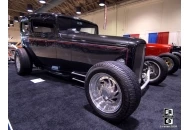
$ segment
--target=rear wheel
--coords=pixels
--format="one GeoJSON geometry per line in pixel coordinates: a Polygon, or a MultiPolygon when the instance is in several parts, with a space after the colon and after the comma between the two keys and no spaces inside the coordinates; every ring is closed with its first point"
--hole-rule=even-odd
{"type": "Polygon", "coordinates": [[[107,62],[102,62],[95,65],[89,70],[86,76],[85,82],[85,86],[86,96],[90,104],[97,114],[107,120],[111,121],[118,122],[132,114],[138,106],[141,98],[141,93],[140,86],[136,77],[134,73],[126,66],[120,63],[113,61],[105,61],[107,62]]]}
{"type": "Polygon", "coordinates": [[[32,63],[28,54],[24,48],[20,48],[16,50],[15,55],[15,66],[17,73],[17,74],[22,75],[30,74],[32,70],[32,63]]]}
{"type": "Polygon", "coordinates": [[[173,74],[174,73],[179,69],[180,63],[177,57],[174,55],[170,53],[164,53],[158,56],[161,57],[166,63],[168,67],[168,74],[173,74]]]}
{"type": "Polygon", "coordinates": [[[156,85],[157,85],[163,81],[167,76],[167,70],[168,70],[167,66],[165,62],[162,58],[155,56],[146,56],[144,62],[143,74],[146,74],[148,67],[150,68],[150,80],[149,84],[156,85]]]}

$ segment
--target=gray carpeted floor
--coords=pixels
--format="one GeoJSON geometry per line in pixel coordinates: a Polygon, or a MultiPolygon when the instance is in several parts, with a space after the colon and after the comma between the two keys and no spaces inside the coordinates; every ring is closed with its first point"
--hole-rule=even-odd
{"type": "MultiPolygon", "coordinates": [[[[171,129],[180,130],[181,128],[181,73],[179,69],[173,76],[168,76],[166,80],[158,86],[151,86],[145,95],[143,96],[140,104],[136,111],[130,117],[119,124],[112,124],[108,122],[103,120],[94,114],[86,99],[84,90],[83,85],[76,82],[70,81],[66,81],[62,78],[52,75],[42,71],[34,71],[30,76],[26,76],[22,77],[17,75],[15,71],[14,65],[9,65],[8,76],[9,79],[8,84],[9,85],[8,90],[8,116],[11,124],[14,130],[73,130],[77,129],[88,130],[117,130],[121,129],[130,130],[158,130],[165,129],[160,127],[164,125],[163,120],[164,108],[170,108],[174,110],[174,125],[177,125],[177,128],[173,128],[171,129]],[[30,79],[41,78],[45,80],[45,82],[35,84],[30,81],[30,79]]],[[[165,128],[166,130],[170,130],[170,128],[165,128]]]]}

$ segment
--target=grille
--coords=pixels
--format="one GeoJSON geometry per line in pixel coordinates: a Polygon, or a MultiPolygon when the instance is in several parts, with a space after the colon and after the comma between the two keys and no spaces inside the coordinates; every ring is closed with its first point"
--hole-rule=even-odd
{"type": "Polygon", "coordinates": [[[145,44],[141,44],[137,46],[136,49],[134,62],[133,66],[133,70],[138,78],[139,82],[140,83],[141,83],[142,75],[142,71],[144,62],[145,52],[145,44]]]}

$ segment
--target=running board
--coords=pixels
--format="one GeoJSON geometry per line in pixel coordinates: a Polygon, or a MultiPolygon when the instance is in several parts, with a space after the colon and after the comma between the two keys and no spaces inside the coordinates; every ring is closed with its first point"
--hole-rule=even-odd
{"type": "Polygon", "coordinates": [[[72,80],[79,81],[77,82],[85,83],[85,79],[86,75],[81,74],[73,71],[72,73],[71,71],[72,78],[73,76],[72,80]]]}
{"type": "Polygon", "coordinates": [[[84,81],[74,78],[71,79],[77,81],[79,82],[84,83],[86,83],[84,81]]]}
{"type": "Polygon", "coordinates": [[[73,71],[72,73],[71,71],[71,74],[83,77],[85,77],[87,76],[79,73],[77,73],[73,71]]]}

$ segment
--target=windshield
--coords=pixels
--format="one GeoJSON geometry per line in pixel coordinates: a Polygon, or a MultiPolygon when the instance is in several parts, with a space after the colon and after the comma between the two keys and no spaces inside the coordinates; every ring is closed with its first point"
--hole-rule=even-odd
{"type": "Polygon", "coordinates": [[[98,34],[98,27],[94,24],[93,24],[83,21],[75,19],[73,19],[62,17],[58,17],[58,21],[59,29],[60,32],[69,31],[75,31],[87,33],[92,34],[98,34]]]}

